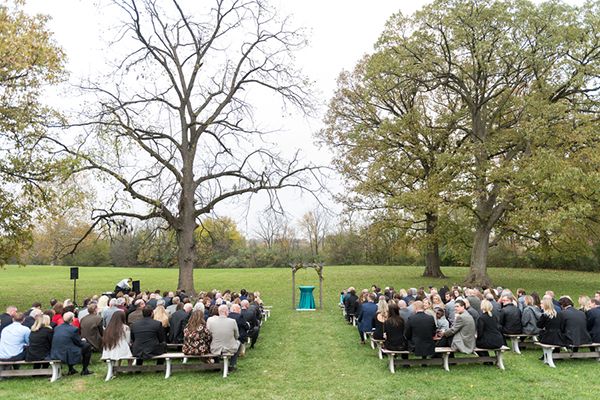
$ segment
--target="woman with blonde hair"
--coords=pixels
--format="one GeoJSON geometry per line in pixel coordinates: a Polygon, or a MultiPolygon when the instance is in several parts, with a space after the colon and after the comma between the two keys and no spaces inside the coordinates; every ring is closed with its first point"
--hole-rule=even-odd
{"type": "Polygon", "coordinates": [[[476,346],[483,349],[496,349],[501,347],[505,344],[503,335],[500,330],[498,320],[492,315],[493,309],[492,303],[488,300],[482,300],[480,306],[481,310],[481,314],[476,323],[477,329],[477,333],[476,346]]]}
{"type": "Polygon", "coordinates": [[[438,293],[436,293],[431,295],[431,299],[432,307],[433,309],[438,308],[445,309],[445,305],[441,297],[438,293]]]}
{"type": "Polygon", "coordinates": [[[170,328],[169,323],[169,315],[164,306],[162,305],[156,305],[158,306],[154,309],[153,318],[153,319],[158,321],[161,322],[162,327],[166,337],[168,337],[170,328]]]}
{"type": "MultiPolygon", "coordinates": [[[[40,361],[49,359],[51,348],[53,335],[53,331],[51,327],[51,321],[49,315],[41,314],[35,317],[35,321],[31,329],[31,332],[29,338],[29,346],[26,353],[25,361],[40,361]]],[[[41,368],[43,364],[35,364],[33,368],[37,369],[41,368]]]]}
{"type": "Polygon", "coordinates": [[[554,345],[563,346],[565,342],[561,330],[562,321],[563,319],[561,314],[556,312],[556,310],[552,301],[552,297],[547,295],[543,297],[541,304],[543,312],[538,321],[537,325],[541,330],[538,336],[539,343],[554,345]]]}
{"type": "Polygon", "coordinates": [[[578,300],[579,306],[579,310],[585,312],[587,312],[590,308],[590,297],[589,297],[585,295],[580,295],[578,300]]]}
{"type": "Polygon", "coordinates": [[[422,300],[425,313],[435,318],[436,316],[436,314],[434,310],[433,309],[432,304],[429,298],[428,297],[424,297],[423,300],[422,300]]]}
{"type": "Polygon", "coordinates": [[[97,304],[97,308],[98,314],[102,314],[101,313],[104,309],[108,307],[109,297],[105,295],[102,295],[98,300],[97,304]]]}

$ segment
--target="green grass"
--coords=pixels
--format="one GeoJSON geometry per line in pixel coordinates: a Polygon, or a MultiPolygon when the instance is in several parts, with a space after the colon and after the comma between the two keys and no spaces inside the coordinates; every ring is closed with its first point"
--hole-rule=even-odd
{"type": "MultiPolygon", "coordinates": [[[[500,396],[504,398],[551,399],[561,397],[571,399],[597,398],[600,385],[597,381],[600,365],[596,360],[557,361],[557,369],[551,369],[538,360],[541,350],[525,350],[521,356],[507,354],[505,358],[506,371],[482,365],[454,365],[448,373],[439,367],[400,369],[394,376],[388,372],[386,362],[378,359],[375,352],[368,346],[358,344],[358,335],[355,328],[344,323],[337,305],[340,289],[352,285],[358,288],[392,285],[396,288],[459,283],[466,274],[466,268],[444,268],[447,280],[434,280],[420,277],[423,268],[413,267],[354,266],[350,267],[326,267],[324,271],[324,311],[298,313],[291,308],[291,271],[287,269],[252,269],[196,270],[197,291],[218,288],[259,290],[266,304],[273,306],[272,317],[263,326],[257,348],[249,351],[239,363],[239,370],[225,380],[217,373],[177,372],[166,382],[161,374],[122,375],[110,382],[104,383],[106,368],[94,358],[92,369],[96,374],[90,377],[64,377],[52,386],[43,378],[21,378],[0,381],[0,399],[59,399],[174,398],[331,399],[403,398],[418,399],[488,399],[500,396]]],[[[72,297],[72,286],[66,267],[10,267],[0,271],[0,308],[13,304],[26,309],[34,299],[45,302],[52,297],[61,298],[72,297]]],[[[493,269],[489,272],[495,284],[514,289],[521,287],[542,293],[547,289],[576,298],[580,294],[591,294],[600,288],[597,277],[594,273],[508,269],[493,269]]],[[[176,287],[177,270],[109,268],[81,268],[78,284],[78,299],[113,288],[116,281],[129,276],[141,280],[143,289],[167,289],[176,287]]],[[[296,284],[319,284],[316,272],[304,269],[296,274],[296,284]]]]}

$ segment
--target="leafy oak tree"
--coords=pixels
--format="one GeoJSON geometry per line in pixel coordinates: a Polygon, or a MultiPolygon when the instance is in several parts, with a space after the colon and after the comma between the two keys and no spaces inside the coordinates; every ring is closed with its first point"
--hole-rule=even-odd
{"type": "MultiPolygon", "coordinates": [[[[64,150],[81,158],[87,169],[96,171],[119,190],[110,206],[96,211],[93,216],[95,226],[135,218],[146,221],[158,219],[175,232],[179,270],[178,287],[194,294],[193,270],[197,258],[195,233],[203,216],[209,215],[219,203],[245,195],[289,187],[308,189],[305,177],[316,171],[313,167],[302,164],[297,154],[287,159],[267,143],[274,138],[255,119],[255,103],[259,98],[280,99],[285,106],[297,107],[302,111],[309,111],[311,106],[305,78],[293,67],[293,52],[306,44],[302,32],[291,28],[288,19],[281,19],[263,0],[216,0],[209,2],[178,0],[114,0],[111,4],[118,9],[124,21],[114,45],[114,51],[124,55],[117,64],[117,70],[105,82],[85,88],[97,95],[98,108],[91,104],[87,116],[80,126],[85,132],[77,148],[65,146],[64,150]]],[[[318,181],[311,176],[310,185],[318,181]]]]}
{"type": "Polygon", "coordinates": [[[64,71],[64,53],[54,42],[46,26],[47,18],[43,16],[29,16],[22,11],[23,1],[0,2],[0,264],[4,263],[11,257],[15,257],[30,244],[35,215],[38,210],[51,204],[55,194],[51,183],[64,177],[63,173],[68,172],[68,161],[56,157],[52,144],[46,140],[48,120],[56,119],[55,113],[41,101],[44,86],[57,83],[62,79],[64,71]]]}
{"type": "MultiPolygon", "coordinates": [[[[461,99],[460,114],[465,116],[455,134],[463,145],[457,154],[462,166],[462,173],[449,187],[456,202],[471,211],[475,222],[469,274],[466,279],[467,284],[487,285],[491,284],[486,268],[488,249],[506,230],[521,231],[511,222],[511,213],[536,207],[541,217],[552,216],[553,210],[538,200],[540,185],[544,185],[548,195],[564,208],[575,209],[580,202],[561,197],[561,173],[566,168],[578,177],[583,177],[589,169],[597,172],[598,158],[590,156],[598,151],[596,123],[598,104],[598,69],[600,65],[600,44],[597,39],[598,15],[598,2],[589,2],[580,8],[552,1],[536,5],[528,1],[481,1],[440,0],[424,8],[406,23],[404,17],[397,31],[391,23],[381,42],[413,61],[414,67],[422,70],[416,82],[429,90],[443,88],[461,99]],[[540,171],[544,171],[542,181],[538,180],[540,171]]],[[[578,197],[589,204],[596,199],[578,197]]]]}

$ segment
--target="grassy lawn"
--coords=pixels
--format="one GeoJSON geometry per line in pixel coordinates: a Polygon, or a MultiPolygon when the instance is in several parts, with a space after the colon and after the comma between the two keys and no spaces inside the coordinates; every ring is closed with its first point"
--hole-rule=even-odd
{"type": "MultiPolygon", "coordinates": [[[[64,377],[52,386],[43,378],[21,378],[0,381],[0,399],[51,399],[187,398],[318,399],[398,398],[423,399],[488,399],[500,396],[504,398],[553,399],[560,397],[571,399],[597,398],[600,386],[597,379],[600,363],[594,360],[578,360],[558,361],[556,370],[551,369],[538,360],[542,350],[525,350],[522,355],[507,354],[505,358],[506,371],[483,365],[453,365],[448,373],[440,367],[401,369],[393,376],[387,369],[387,362],[378,359],[375,351],[367,345],[360,345],[356,328],[345,324],[337,305],[340,289],[352,285],[358,288],[392,285],[397,288],[459,283],[466,273],[466,268],[444,268],[447,280],[433,280],[420,277],[422,267],[389,267],[354,266],[350,267],[326,267],[324,271],[324,311],[298,313],[291,309],[291,271],[287,269],[252,269],[196,270],[197,290],[209,290],[213,288],[238,290],[242,287],[259,291],[266,304],[273,306],[272,317],[263,327],[256,349],[249,350],[246,357],[239,361],[239,370],[225,380],[216,372],[177,372],[166,382],[161,374],[122,375],[110,382],[103,382],[107,367],[97,362],[97,354],[91,368],[96,373],[90,377],[64,377]]],[[[9,267],[0,271],[0,310],[12,303],[26,309],[34,299],[46,303],[52,297],[61,298],[72,297],[72,284],[66,267],[9,267]]],[[[506,269],[492,269],[491,274],[494,284],[512,288],[522,287],[542,293],[547,289],[553,289],[558,295],[569,294],[576,300],[581,293],[590,295],[600,288],[598,276],[592,273],[506,269]]],[[[174,289],[177,281],[177,270],[106,268],[80,268],[78,298],[113,289],[117,281],[129,276],[141,280],[142,289],[174,289]]],[[[318,279],[314,270],[303,270],[296,274],[296,285],[313,284],[318,287],[318,279]]]]}

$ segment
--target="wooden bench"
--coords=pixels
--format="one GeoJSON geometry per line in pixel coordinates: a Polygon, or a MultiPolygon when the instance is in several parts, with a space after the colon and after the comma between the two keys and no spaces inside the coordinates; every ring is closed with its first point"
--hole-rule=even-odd
{"type": "Polygon", "coordinates": [[[54,382],[61,377],[61,360],[49,360],[47,361],[4,361],[0,362],[0,379],[6,377],[31,376],[50,376],[50,382],[54,382]],[[36,365],[40,365],[42,364],[49,364],[48,368],[32,369],[6,369],[6,367],[36,365]]]}
{"type": "Polygon", "coordinates": [[[561,348],[562,346],[546,344],[537,342],[536,345],[540,346],[543,350],[543,358],[544,364],[548,364],[550,367],[555,368],[554,360],[561,359],[577,359],[594,358],[598,361],[600,361],[600,343],[594,343],[568,347],[566,352],[553,353],[556,348],[561,348]],[[574,349],[587,349],[587,351],[579,351],[575,352],[574,349]],[[594,351],[589,350],[589,348],[594,348],[594,351]]]}
{"type": "Polygon", "coordinates": [[[272,306],[263,306],[262,314],[264,317],[264,321],[266,322],[271,315],[271,310],[272,306]]]}
{"type": "Polygon", "coordinates": [[[389,358],[389,368],[391,373],[395,373],[395,368],[396,364],[400,366],[431,365],[442,365],[445,371],[449,371],[449,364],[456,364],[479,363],[490,362],[502,370],[505,369],[503,361],[503,353],[510,348],[503,346],[498,349],[484,349],[476,348],[475,352],[486,352],[493,351],[495,356],[480,356],[476,354],[458,358],[450,358],[451,354],[457,353],[449,347],[436,347],[435,350],[436,357],[425,359],[396,359],[395,355],[412,355],[411,351],[394,351],[382,349],[382,354],[387,354],[389,358]]]}
{"type": "Polygon", "coordinates": [[[370,341],[371,339],[371,345],[372,349],[377,349],[379,359],[383,359],[383,352],[382,354],[383,346],[383,342],[384,344],[385,340],[374,339],[372,335],[371,336],[370,341]]]}
{"type": "Polygon", "coordinates": [[[122,358],[118,360],[108,359],[103,359],[107,364],[107,373],[105,381],[109,381],[116,376],[118,372],[130,372],[165,371],[165,379],[169,378],[174,370],[223,370],[223,378],[227,378],[229,371],[229,361],[233,354],[224,354],[220,355],[212,354],[202,355],[198,356],[194,355],[186,355],[179,352],[177,353],[167,353],[153,357],[149,360],[165,360],[165,364],[147,365],[136,365],[134,361],[138,360],[134,357],[122,358]],[[198,359],[206,361],[210,359],[220,359],[223,361],[211,363],[207,362],[197,363],[188,363],[188,359],[198,359]],[[123,361],[133,361],[133,365],[119,365],[123,361]],[[172,360],[181,360],[182,364],[174,364],[172,360]]]}
{"type": "Polygon", "coordinates": [[[521,354],[520,347],[526,349],[535,348],[535,346],[538,341],[537,335],[533,334],[527,334],[521,333],[523,334],[504,334],[504,337],[509,340],[510,340],[511,344],[511,350],[517,354],[521,354]],[[521,342],[520,341],[521,338],[525,338],[525,341],[521,342]],[[531,339],[530,342],[526,340],[531,339]]]}

